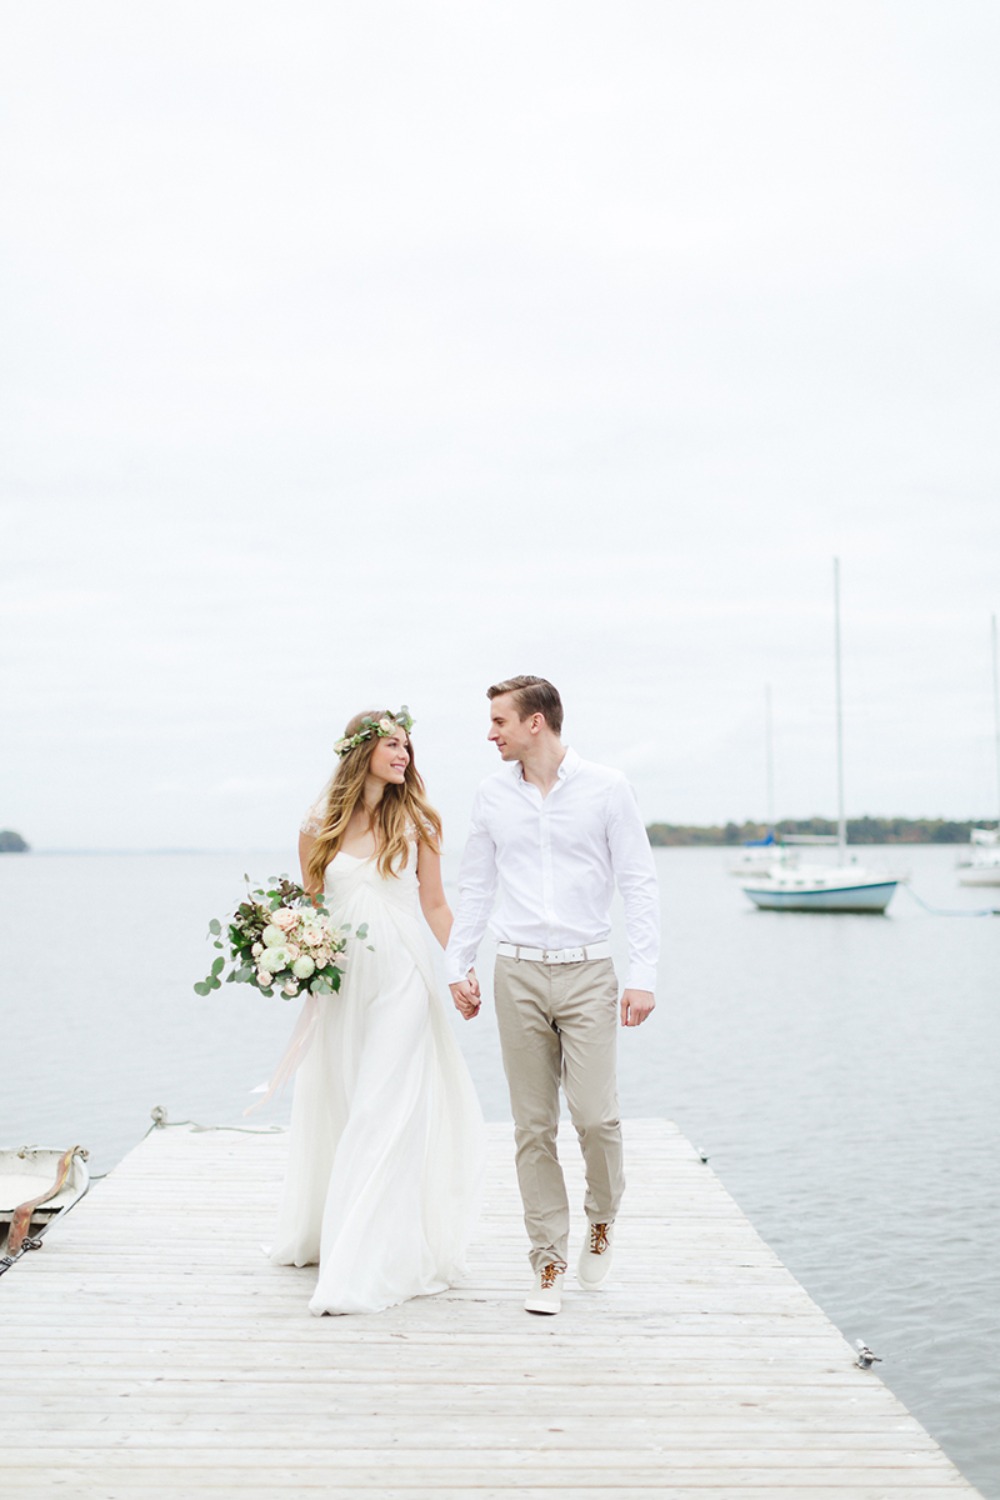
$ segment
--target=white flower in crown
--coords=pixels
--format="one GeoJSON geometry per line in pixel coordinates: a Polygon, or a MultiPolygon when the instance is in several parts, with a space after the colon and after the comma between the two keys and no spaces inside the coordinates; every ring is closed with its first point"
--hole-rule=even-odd
{"type": "Polygon", "coordinates": [[[316,966],[313,958],[308,955],[302,955],[295,960],[292,965],[292,972],[298,979],[303,980],[310,978],[315,971],[316,966]]]}
{"type": "Polygon", "coordinates": [[[344,736],[334,744],[334,752],[341,757],[351,750],[375,736],[386,737],[401,729],[408,734],[414,722],[407,706],[403,705],[397,713],[384,715],[377,721],[369,716],[362,720],[361,726],[353,736],[344,736]]]}
{"type": "Polygon", "coordinates": [[[261,935],[261,939],[266,949],[278,947],[284,944],[286,935],[280,926],[270,924],[263,929],[261,935]]]}

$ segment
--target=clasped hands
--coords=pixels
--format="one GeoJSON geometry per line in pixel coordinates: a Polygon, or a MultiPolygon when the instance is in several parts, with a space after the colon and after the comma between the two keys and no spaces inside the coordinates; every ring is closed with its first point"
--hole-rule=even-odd
{"type": "Polygon", "coordinates": [[[474,969],[470,969],[464,980],[449,985],[455,1006],[466,1020],[473,1019],[479,1012],[481,1005],[481,995],[479,983],[474,969]]]}
{"type": "MultiPolygon", "coordinates": [[[[626,989],[622,995],[620,1005],[621,1023],[623,1027],[634,1027],[642,1024],[654,1008],[655,1002],[652,992],[636,989],[626,989]]],[[[481,995],[479,983],[474,969],[470,969],[464,980],[449,985],[455,1006],[466,1020],[474,1019],[481,1007],[481,995]]]]}

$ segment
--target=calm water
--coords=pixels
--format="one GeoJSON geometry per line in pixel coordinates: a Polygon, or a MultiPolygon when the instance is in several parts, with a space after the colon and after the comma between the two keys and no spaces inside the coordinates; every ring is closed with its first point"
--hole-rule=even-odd
{"type": "MultiPolygon", "coordinates": [[[[901,889],[887,918],[758,914],[727,875],[724,850],[659,850],[666,940],[658,1011],[645,1028],[622,1036],[620,1072],[625,1115],[668,1115],[700,1148],[766,1239],[850,1340],[862,1337],[885,1359],[879,1373],[990,1500],[1000,1500],[1000,1089],[1000,919],[931,917],[901,889]]],[[[190,990],[214,955],[203,936],[210,915],[224,916],[239,896],[244,869],[256,880],[292,866],[288,854],[0,857],[0,981],[4,1010],[0,1143],[87,1144],[93,1172],[105,1171],[144,1133],[152,1105],[163,1104],[173,1119],[238,1124],[251,1088],[267,1076],[295,1020],[293,1009],[240,986],[201,1001],[190,990]]],[[[965,909],[1000,904],[1000,890],[965,891],[955,883],[952,848],[864,851],[911,872],[914,889],[933,905],[965,909]]],[[[490,1119],[507,1118],[505,1089],[490,1009],[475,1024],[454,1022],[490,1119]]],[[[287,1101],[252,1123],[287,1119],[287,1101]]]]}

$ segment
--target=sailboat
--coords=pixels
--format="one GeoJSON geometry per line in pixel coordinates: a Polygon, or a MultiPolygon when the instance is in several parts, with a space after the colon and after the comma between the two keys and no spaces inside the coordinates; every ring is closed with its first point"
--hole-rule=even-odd
{"type": "Polygon", "coordinates": [[[837,858],[834,864],[797,865],[774,869],[768,877],[746,880],[742,885],[743,891],[757,907],[767,910],[850,913],[884,913],[899,883],[896,877],[863,867],[848,857],[843,777],[843,728],[842,715],[839,559],[834,559],[835,645],[836,680],[838,811],[837,858]]]}
{"type": "Polygon", "coordinates": [[[770,684],[765,684],[765,757],[767,793],[766,802],[766,824],[768,831],[765,838],[745,841],[740,852],[730,864],[729,873],[740,878],[767,878],[775,871],[797,863],[798,855],[786,847],[786,841],[777,837],[775,831],[774,800],[773,744],[770,684]]]}
{"type": "MultiPolygon", "coordinates": [[[[975,828],[970,831],[970,854],[963,864],[958,878],[960,884],[967,886],[987,886],[1000,885],[1000,818],[996,829],[975,828]]],[[[1000,678],[998,672],[997,621],[995,614],[992,618],[992,642],[994,721],[998,807],[1000,814],[1000,678]]]]}

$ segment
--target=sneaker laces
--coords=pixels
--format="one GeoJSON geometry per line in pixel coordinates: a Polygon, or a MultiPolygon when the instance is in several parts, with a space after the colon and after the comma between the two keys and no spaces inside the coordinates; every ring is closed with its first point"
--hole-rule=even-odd
{"type": "Polygon", "coordinates": [[[549,1290],[554,1286],[557,1276],[560,1272],[559,1267],[554,1263],[548,1263],[541,1269],[541,1290],[549,1290]]]}
{"type": "Polygon", "coordinates": [[[596,1223],[590,1225],[590,1254],[601,1255],[609,1248],[608,1232],[609,1223],[596,1223]]]}

